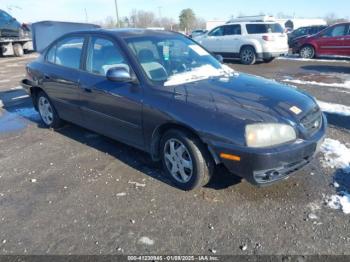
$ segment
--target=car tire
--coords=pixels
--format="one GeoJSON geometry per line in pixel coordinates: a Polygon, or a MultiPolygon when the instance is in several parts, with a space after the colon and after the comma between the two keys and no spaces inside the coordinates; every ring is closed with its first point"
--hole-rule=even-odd
{"type": "Polygon", "coordinates": [[[262,60],[266,63],[270,63],[274,61],[275,59],[275,57],[270,57],[272,58],[267,58],[262,60]]]}
{"type": "Polygon", "coordinates": [[[161,139],[161,148],[160,146],[163,168],[166,174],[174,185],[183,190],[188,191],[199,188],[208,184],[214,171],[214,162],[204,144],[197,138],[188,132],[174,129],[166,132],[161,139]]]}
{"type": "Polygon", "coordinates": [[[13,51],[15,56],[18,57],[22,57],[24,55],[24,51],[22,45],[18,43],[14,44],[13,45],[13,51]]]}
{"type": "Polygon", "coordinates": [[[254,48],[249,46],[248,46],[241,48],[240,57],[241,63],[246,65],[250,65],[255,64],[256,60],[256,53],[254,48]]]}
{"type": "Polygon", "coordinates": [[[315,57],[315,51],[314,47],[313,47],[310,45],[305,45],[307,46],[303,46],[300,50],[300,56],[305,59],[311,59],[315,57]]]}
{"type": "Polygon", "coordinates": [[[37,109],[42,120],[47,127],[56,129],[62,126],[63,124],[63,120],[61,120],[57,112],[48,96],[42,91],[37,94],[36,99],[36,103],[37,109]]]}

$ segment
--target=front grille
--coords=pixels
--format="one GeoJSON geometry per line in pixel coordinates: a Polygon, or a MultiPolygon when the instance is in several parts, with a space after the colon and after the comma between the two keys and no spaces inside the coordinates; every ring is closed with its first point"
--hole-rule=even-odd
{"type": "Polygon", "coordinates": [[[314,109],[309,112],[301,119],[301,123],[304,128],[305,128],[307,135],[311,136],[312,135],[316,133],[320,128],[322,124],[322,114],[319,108],[317,107],[314,108],[314,109]]]}

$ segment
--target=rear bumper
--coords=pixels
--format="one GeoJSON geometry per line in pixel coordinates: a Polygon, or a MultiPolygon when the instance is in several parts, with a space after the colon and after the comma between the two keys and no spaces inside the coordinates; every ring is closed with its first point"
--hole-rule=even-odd
{"type": "Polygon", "coordinates": [[[222,162],[229,171],[245,179],[252,184],[260,186],[266,186],[288,177],[308,164],[318,152],[320,147],[324,140],[326,131],[327,121],[324,115],[324,120],[321,128],[310,140],[298,140],[292,144],[287,144],[272,148],[259,148],[237,147],[234,148],[226,145],[215,145],[215,152],[219,154],[223,153],[236,155],[240,157],[241,161],[234,161],[223,159],[221,159],[222,162]]]}
{"type": "Polygon", "coordinates": [[[280,52],[268,52],[258,53],[257,56],[258,59],[268,59],[275,58],[281,56],[287,55],[288,53],[288,51],[282,51],[280,52]]]}

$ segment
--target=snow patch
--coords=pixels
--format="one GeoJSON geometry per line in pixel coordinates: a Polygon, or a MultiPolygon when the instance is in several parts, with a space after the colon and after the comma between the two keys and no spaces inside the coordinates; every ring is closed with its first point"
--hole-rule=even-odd
{"type": "Polygon", "coordinates": [[[153,240],[148,237],[144,236],[145,237],[141,237],[139,240],[139,243],[147,245],[152,245],[154,244],[154,240],[153,240]]]}
{"type": "Polygon", "coordinates": [[[341,195],[333,195],[329,198],[326,200],[327,206],[333,209],[338,209],[342,210],[345,214],[350,214],[350,194],[347,193],[343,191],[341,195]]]}
{"type": "MultiPolygon", "coordinates": [[[[337,140],[329,139],[327,138],[321,147],[321,151],[323,152],[325,157],[325,161],[323,161],[323,164],[332,168],[341,169],[345,176],[350,175],[350,149],[348,148],[337,140]]],[[[326,199],[326,203],[330,208],[335,209],[340,209],[346,214],[350,214],[350,193],[343,190],[338,193],[337,195],[333,195],[327,198],[326,199]]],[[[340,185],[335,182],[334,186],[339,189],[340,185]]],[[[345,189],[348,191],[350,189],[345,189]]]]}
{"type": "Polygon", "coordinates": [[[277,58],[277,59],[282,60],[300,61],[309,62],[320,62],[337,63],[350,63],[350,60],[344,60],[348,57],[334,56],[331,58],[341,58],[342,60],[332,59],[308,59],[302,58],[297,55],[291,56],[293,55],[288,55],[290,56],[282,56],[277,58]]]}
{"type": "Polygon", "coordinates": [[[325,102],[321,101],[317,101],[318,104],[323,112],[327,112],[328,113],[341,115],[346,116],[350,116],[350,107],[348,106],[343,105],[339,104],[325,102]]]}
{"type": "Polygon", "coordinates": [[[346,173],[350,173],[350,149],[348,148],[343,144],[337,140],[335,140],[327,138],[321,147],[321,151],[323,152],[325,157],[325,161],[323,161],[325,165],[330,167],[333,168],[344,169],[342,170],[346,173]]]}
{"type": "Polygon", "coordinates": [[[211,77],[216,77],[228,75],[232,75],[234,71],[230,68],[227,66],[222,66],[221,69],[218,69],[208,64],[209,65],[204,65],[187,72],[180,73],[169,77],[169,78],[164,84],[164,86],[171,86],[183,84],[207,79],[211,77]]]}
{"type": "Polygon", "coordinates": [[[296,79],[284,79],[283,82],[294,83],[292,84],[309,85],[313,85],[329,87],[337,87],[350,89],[350,81],[346,81],[343,83],[327,83],[312,81],[307,81],[296,79]]]}

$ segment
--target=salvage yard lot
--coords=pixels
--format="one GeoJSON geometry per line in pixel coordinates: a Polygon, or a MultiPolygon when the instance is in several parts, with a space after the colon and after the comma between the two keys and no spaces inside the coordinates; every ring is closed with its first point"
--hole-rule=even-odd
{"type": "Polygon", "coordinates": [[[350,189],[349,171],[350,143],[350,60],[326,60],[312,61],[292,59],[279,59],[270,64],[258,64],[251,66],[244,66],[231,61],[225,61],[235,70],[270,78],[297,86],[315,96],[324,110],[333,111],[328,117],[330,124],[327,143],[317,158],[306,168],[287,180],[266,188],[256,188],[219,168],[216,172],[214,180],[206,187],[194,192],[183,192],[170,185],[156,165],[152,163],[147,155],[127,146],[73,125],[69,124],[55,132],[44,128],[29,99],[22,90],[17,88],[24,75],[24,65],[36,56],[32,54],[23,58],[1,58],[0,63],[0,96],[3,106],[0,110],[0,227],[1,233],[0,246],[1,254],[211,254],[350,254],[350,217],[346,214],[348,206],[335,206],[339,201],[342,191],[350,189]],[[327,202],[331,196],[338,201],[327,202]],[[342,157],[336,154],[341,149],[342,157]]]}

